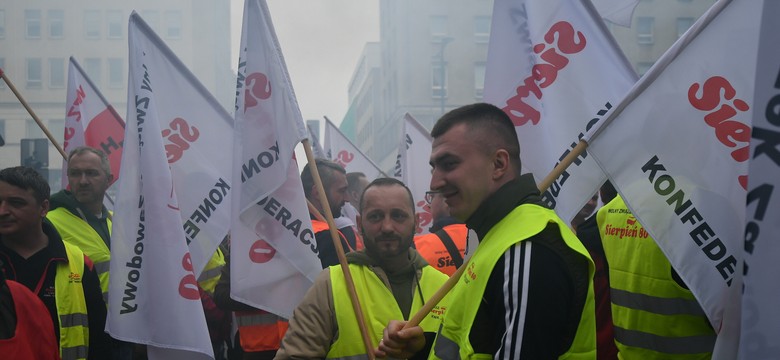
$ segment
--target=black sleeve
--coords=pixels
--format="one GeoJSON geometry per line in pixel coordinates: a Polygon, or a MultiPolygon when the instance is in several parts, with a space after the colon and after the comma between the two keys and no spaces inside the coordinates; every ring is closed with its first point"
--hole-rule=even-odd
{"type": "Polygon", "coordinates": [[[579,324],[579,314],[572,314],[575,293],[573,283],[565,263],[555,251],[534,241],[526,240],[509,248],[498,262],[491,273],[480,308],[469,336],[476,352],[493,354],[494,358],[509,359],[556,359],[570,347],[573,337],[571,320],[575,315],[579,324]]]}
{"type": "Polygon", "coordinates": [[[315,238],[317,243],[318,253],[321,263],[323,269],[330,266],[339,264],[338,258],[329,230],[321,231],[315,234],[315,238]]]}
{"type": "Polygon", "coordinates": [[[107,308],[102,296],[102,292],[98,276],[91,262],[85,255],[84,275],[82,281],[88,315],[89,343],[88,360],[107,359],[111,358],[111,338],[105,331],[107,312],[107,308]]]}
{"type": "Polygon", "coordinates": [[[17,320],[16,315],[14,302],[2,271],[0,271],[0,340],[13,338],[15,334],[17,320]]]}

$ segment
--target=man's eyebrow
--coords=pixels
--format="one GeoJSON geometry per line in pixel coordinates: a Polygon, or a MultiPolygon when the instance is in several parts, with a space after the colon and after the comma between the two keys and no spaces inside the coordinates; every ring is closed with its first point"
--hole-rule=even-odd
{"type": "Polygon", "coordinates": [[[433,159],[429,160],[429,164],[432,168],[436,163],[440,163],[448,159],[449,158],[455,157],[455,156],[449,153],[445,153],[433,159]]]}

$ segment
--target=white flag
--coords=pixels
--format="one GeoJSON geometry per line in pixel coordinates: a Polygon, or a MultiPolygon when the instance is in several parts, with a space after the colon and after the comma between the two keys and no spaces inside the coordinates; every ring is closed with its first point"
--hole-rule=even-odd
{"type": "Polygon", "coordinates": [[[718,335],[713,358],[735,359],[739,339],[742,241],[744,234],[746,192],[751,118],[754,111],[765,111],[754,106],[754,90],[762,0],[719,1],[681,38],[665,53],[606,119],[604,125],[590,136],[590,152],[609,175],[630,209],[656,242],[700,303],[718,335]]]}
{"type": "Polygon", "coordinates": [[[297,166],[293,156],[296,144],[306,137],[306,131],[268,11],[265,0],[245,0],[238,79],[233,173],[236,180],[234,186],[235,197],[231,238],[231,296],[239,301],[288,318],[321,269],[310,219],[297,166]]]}
{"type": "Polygon", "coordinates": [[[633,13],[640,0],[592,0],[594,5],[603,19],[607,20],[615,24],[627,27],[631,27],[633,13]]]}
{"type": "Polygon", "coordinates": [[[395,177],[404,182],[411,191],[415,202],[415,212],[418,219],[418,226],[415,234],[426,234],[433,221],[430,209],[425,200],[425,194],[430,188],[431,175],[429,161],[431,151],[432,139],[428,130],[408,113],[404,117],[403,130],[397,158],[395,177]]]}
{"type": "Polygon", "coordinates": [[[780,332],[780,311],[776,303],[780,296],[780,283],[776,280],[780,270],[780,244],[777,240],[780,233],[780,151],[780,49],[780,27],[776,18],[780,11],[780,1],[764,1],[764,8],[761,14],[761,30],[758,54],[758,64],[755,80],[756,85],[752,128],[751,150],[745,236],[745,255],[744,290],[742,302],[742,327],[740,349],[740,359],[767,359],[780,357],[780,346],[777,342],[777,336],[780,332]]]}
{"type": "MultiPolygon", "coordinates": [[[[546,177],[560,160],[564,158],[577,143],[586,131],[598,123],[607,110],[619,102],[635,81],[636,75],[606,28],[599,15],[588,0],[495,0],[492,27],[487,61],[484,100],[505,110],[515,124],[520,142],[522,166],[535,176],[537,183],[546,177]]],[[[563,220],[570,221],[599,188],[606,178],[594,161],[584,153],[557,179],[543,195],[545,202],[554,209],[563,220]]]]}
{"type": "Polygon", "coordinates": [[[125,136],[125,149],[122,160],[122,177],[119,183],[113,234],[108,329],[114,338],[147,345],[149,359],[214,359],[192,260],[188,249],[179,200],[193,195],[176,196],[182,189],[178,188],[171,170],[172,164],[188,156],[189,142],[196,133],[194,127],[189,125],[189,108],[196,107],[200,110],[206,105],[203,97],[194,97],[192,84],[182,76],[180,63],[171,61],[171,55],[136,12],[130,16],[128,36],[129,40],[128,123],[125,136]],[[175,128],[171,118],[172,108],[185,112],[173,119],[177,121],[175,128]]]}
{"type": "Polygon", "coordinates": [[[365,174],[367,179],[370,181],[378,177],[382,177],[386,176],[380,168],[344,135],[335,124],[326,119],[324,150],[331,160],[343,166],[347,172],[361,172],[365,174]]]}
{"type": "MultiPolygon", "coordinates": [[[[69,66],[65,124],[63,148],[67,155],[75,148],[81,146],[88,146],[102,150],[108,157],[114,181],[118,180],[125,128],[125,123],[116,111],[108,102],[94,85],[73,57],[70,57],[69,66]]],[[[68,184],[68,176],[62,176],[62,187],[66,188],[68,184]]],[[[63,162],[62,174],[67,174],[67,163],[63,162]]]]}

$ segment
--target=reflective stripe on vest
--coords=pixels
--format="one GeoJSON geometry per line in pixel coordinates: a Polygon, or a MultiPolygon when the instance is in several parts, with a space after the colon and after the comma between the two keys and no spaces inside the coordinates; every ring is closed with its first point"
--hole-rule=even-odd
{"type": "Polygon", "coordinates": [[[213,294],[216,286],[221,276],[221,271],[225,264],[224,255],[219,247],[218,247],[199,276],[197,281],[200,287],[208,294],[213,294]]]}
{"type": "Polygon", "coordinates": [[[559,358],[564,359],[596,359],[596,329],[594,295],[592,278],[596,268],[587,251],[565,223],[551,210],[533,204],[525,204],[517,207],[495,225],[484,237],[469,261],[465,264],[467,271],[459,280],[451,292],[450,306],[434,343],[433,350],[430,355],[430,359],[468,359],[476,357],[492,358],[493,354],[475,353],[469,339],[469,335],[489,279],[496,263],[512,245],[517,244],[543,231],[551,223],[556,223],[567,246],[587,260],[589,280],[587,295],[575,336],[569,349],[559,358]]]}
{"type": "MultiPolygon", "coordinates": [[[[628,330],[615,326],[614,329],[615,337],[620,339],[620,342],[627,346],[648,349],[654,349],[662,353],[680,355],[685,354],[710,353],[714,347],[716,338],[715,336],[666,337],[647,333],[639,331],[628,330]]],[[[621,356],[621,358],[629,358],[626,356],[621,356]]]]}
{"type": "Polygon", "coordinates": [[[671,264],[658,246],[632,214],[621,197],[617,196],[597,212],[597,222],[609,268],[609,272],[615,340],[622,359],[710,359],[716,337],[703,310],[691,292],[683,288],[673,279],[671,264]]]}
{"type": "MultiPolygon", "coordinates": [[[[369,334],[373,346],[377,346],[387,323],[391,320],[398,320],[403,319],[403,315],[397,303],[393,294],[385,283],[367,266],[350,264],[349,268],[364,316],[367,323],[369,334]]],[[[327,359],[367,359],[366,351],[352,304],[341,267],[337,265],[329,267],[334,313],[337,325],[338,336],[333,342],[326,356],[327,359]]],[[[430,266],[426,266],[422,269],[419,281],[419,289],[415,286],[409,314],[415,314],[430,297],[446,282],[447,276],[430,266]]],[[[424,332],[435,332],[438,328],[449,303],[449,294],[419,323],[424,332]]]]}
{"type": "Polygon", "coordinates": [[[88,352],[88,346],[89,334],[87,309],[82,282],[84,273],[84,255],[81,250],[74,245],[64,242],[68,260],[67,264],[62,262],[58,264],[55,277],[55,299],[57,312],[59,320],[60,337],[59,341],[60,347],[60,353],[63,360],[80,359],[85,359],[88,352]]]}
{"type": "MultiPolygon", "coordinates": [[[[46,217],[53,224],[63,240],[68,243],[75,245],[80,249],[92,260],[99,277],[104,300],[107,300],[108,293],[110,260],[110,251],[105,242],[100,236],[85,220],[61,207],[48,212],[46,217]]],[[[110,235],[112,230],[111,211],[109,216],[106,220],[110,235]]]]}
{"type": "Polygon", "coordinates": [[[287,320],[276,315],[260,310],[256,311],[235,311],[236,324],[239,329],[239,338],[241,346],[244,351],[253,352],[275,350],[279,349],[283,337],[288,327],[287,320]]]}

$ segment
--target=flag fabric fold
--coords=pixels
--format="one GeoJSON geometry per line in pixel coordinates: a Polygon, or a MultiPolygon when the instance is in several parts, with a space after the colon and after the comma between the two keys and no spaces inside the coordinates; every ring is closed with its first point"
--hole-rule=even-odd
{"type": "MultiPolygon", "coordinates": [[[[63,149],[67,155],[75,148],[81,146],[89,146],[103,151],[108,157],[114,177],[114,182],[118,180],[125,128],[125,122],[99,91],[74,58],[70,56],[69,63],[65,127],[63,141],[63,149]]],[[[67,176],[62,176],[62,188],[69,186],[67,176]]],[[[62,174],[67,174],[67,163],[63,162],[62,174]]]]}
{"type": "Polygon", "coordinates": [[[307,205],[294,156],[294,146],[307,135],[265,0],[245,0],[235,118],[233,169],[235,197],[231,235],[231,297],[245,303],[288,318],[321,269],[307,205]]]}
{"type": "Polygon", "coordinates": [[[130,17],[128,34],[129,46],[128,118],[122,162],[122,177],[119,184],[112,240],[111,280],[109,302],[108,330],[114,338],[147,345],[149,359],[209,359],[214,357],[197,285],[195,265],[187,244],[186,226],[182,218],[183,198],[193,197],[188,188],[177,181],[175,168],[192,156],[203,156],[190,147],[199,141],[198,133],[210,129],[194,127],[192,121],[199,116],[208,117],[210,121],[222,121],[212,112],[208,112],[209,98],[202,96],[202,87],[193,86],[193,78],[138,14],[134,12],[130,17]],[[185,190],[186,196],[176,195],[185,190]]]}
{"type": "Polygon", "coordinates": [[[416,215],[418,219],[418,226],[415,233],[419,235],[429,233],[428,229],[432,224],[433,220],[430,208],[425,200],[425,193],[429,190],[431,177],[429,161],[431,151],[432,139],[428,130],[409,114],[406,113],[403,120],[401,141],[399,147],[394,176],[405,183],[411,191],[414,199],[416,215]]]}
{"type": "Polygon", "coordinates": [[[776,241],[780,230],[780,177],[780,94],[780,31],[776,17],[780,12],[780,1],[764,1],[764,8],[761,12],[761,29],[757,69],[755,77],[755,91],[749,171],[744,251],[744,290],[742,300],[742,322],[740,342],[740,359],[767,359],[780,356],[780,349],[775,340],[780,331],[780,312],[777,306],[777,300],[780,296],[780,287],[776,277],[779,272],[780,244],[776,241]]]}
{"type": "MultiPolygon", "coordinates": [[[[598,124],[609,109],[620,101],[636,80],[636,75],[589,0],[495,0],[486,68],[484,100],[501,108],[509,115],[516,127],[521,149],[520,155],[523,168],[534,175],[539,184],[572,149],[587,131],[598,124]]],[[[592,158],[583,153],[543,194],[544,201],[564,220],[570,221],[599,188],[606,178],[592,158]]]]}
{"type": "Polygon", "coordinates": [[[387,175],[366,155],[343,134],[330,120],[326,119],[324,149],[327,156],[333,161],[343,166],[347,172],[361,172],[365,174],[367,179],[370,181],[378,177],[383,177],[387,175]]]}
{"type": "Polygon", "coordinates": [[[586,136],[590,153],[609,176],[632,212],[656,242],[702,306],[718,336],[713,358],[734,359],[739,339],[742,254],[751,120],[755,111],[764,112],[756,107],[754,93],[762,1],[734,0],[718,2],[694,24],[692,28],[668,50],[605,119],[603,125],[586,136]]]}
{"type": "Polygon", "coordinates": [[[593,0],[593,4],[598,11],[602,18],[615,24],[626,27],[631,27],[631,24],[634,10],[639,2],[639,0],[593,0]]]}

